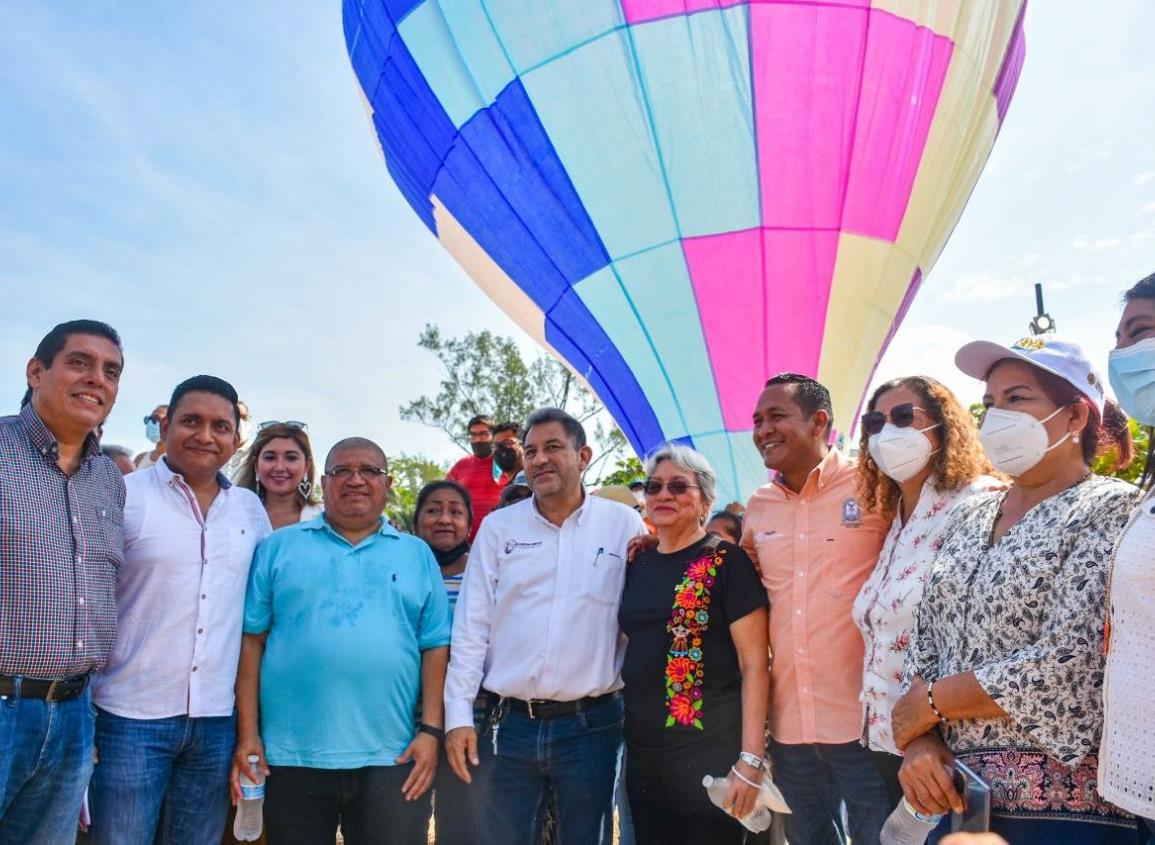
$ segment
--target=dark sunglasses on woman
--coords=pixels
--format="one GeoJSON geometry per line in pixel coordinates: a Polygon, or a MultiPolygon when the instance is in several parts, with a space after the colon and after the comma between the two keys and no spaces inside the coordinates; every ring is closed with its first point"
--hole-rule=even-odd
{"type": "MultiPolygon", "coordinates": [[[[889,421],[898,428],[910,427],[914,421],[915,412],[924,410],[910,403],[905,403],[894,406],[889,413],[889,421]]],[[[888,420],[888,415],[877,411],[872,411],[862,416],[861,423],[863,429],[867,435],[875,435],[880,433],[888,420]]]]}

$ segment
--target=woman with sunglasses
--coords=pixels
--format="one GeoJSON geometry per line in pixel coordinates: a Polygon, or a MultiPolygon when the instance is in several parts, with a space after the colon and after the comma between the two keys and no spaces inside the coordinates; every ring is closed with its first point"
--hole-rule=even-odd
{"type": "Polygon", "coordinates": [[[891,760],[886,782],[895,784],[901,757],[891,732],[891,709],[902,693],[901,682],[905,655],[924,588],[945,527],[958,505],[977,493],[1006,486],[990,475],[992,468],[981,447],[972,415],[941,383],[921,375],[887,381],[873,392],[861,421],[860,458],[857,467],[860,501],[866,509],[880,513],[891,524],[874,570],[857,595],[852,613],[865,641],[862,701],[864,741],[871,748],[894,756],[874,758],[881,764],[891,760]]]}
{"type": "Polygon", "coordinates": [[[1117,346],[1110,356],[1110,383],[1124,411],[1148,430],[1148,453],[1139,485],[1146,493],[1131,515],[1125,531],[1114,552],[1108,590],[1109,609],[1104,687],[1104,725],[1097,780],[1104,798],[1139,817],[1146,831],[1155,838],[1155,737],[1151,710],[1155,697],[1155,497],[1152,493],[1152,477],[1155,470],[1155,440],[1149,427],[1155,426],[1155,273],[1134,285],[1124,296],[1125,306],[1116,332],[1117,346]]]}
{"type": "Polygon", "coordinates": [[[715,473],[702,455],[683,445],[668,443],[648,458],[645,491],[646,514],[657,530],[657,546],[638,552],[628,568],[618,621],[628,641],[622,675],[624,686],[627,791],[638,845],[665,845],[743,842],[744,829],[737,820],[753,811],[763,773],[764,735],[769,689],[767,596],[751,561],[738,546],[709,533],[703,528],[715,497],[715,473]],[[705,775],[730,778],[724,813],[711,803],[701,781],[705,775]]]}
{"type": "MultiPolygon", "coordinates": [[[[990,829],[1017,845],[1110,845],[1135,842],[1135,821],[1102,798],[1096,787],[1097,753],[1102,726],[1103,636],[1109,558],[1134,498],[1135,488],[1120,480],[1093,475],[1090,468],[1101,450],[1112,449],[1119,465],[1126,466],[1132,454],[1125,416],[1104,397],[1102,381],[1079,346],[1047,334],[1023,339],[1008,347],[983,341],[966,344],[955,357],[961,371],[986,381],[980,442],[993,465],[1013,481],[1005,491],[977,494],[957,509],[933,564],[906,661],[909,688],[891,711],[894,743],[906,753],[899,776],[905,796],[917,813],[936,814],[963,807],[948,768],[957,757],[991,788],[990,829]]],[[[928,840],[936,843],[951,825],[946,818],[928,840]]]]}
{"type": "Polygon", "coordinates": [[[311,519],[321,514],[322,509],[315,491],[316,468],[306,424],[298,421],[268,421],[260,423],[252,445],[236,476],[236,485],[255,491],[261,499],[274,529],[311,519]]]}

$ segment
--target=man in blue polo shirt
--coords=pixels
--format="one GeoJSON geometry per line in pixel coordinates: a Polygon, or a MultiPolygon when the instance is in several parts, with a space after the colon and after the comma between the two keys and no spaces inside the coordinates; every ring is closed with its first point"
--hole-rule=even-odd
{"type": "Polygon", "coordinates": [[[351,437],[336,444],[327,457],[322,483],[326,508],[323,516],[276,531],[257,549],[246,599],[242,651],[237,682],[238,740],[233,773],[233,798],[239,797],[239,775],[249,755],[258,755],[267,779],[264,816],[270,840],[283,845],[333,840],[339,823],[348,842],[405,842],[412,826],[429,817],[428,791],[435,774],[443,725],[442,695],[450,637],[448,604],[437,561],[424,541],[396,532],[382,516],[390,485],[384,452],[373,441],[351,437]],[[424,702],[421,726],[415,726],[413,715],[419,691],[424,702]]]}

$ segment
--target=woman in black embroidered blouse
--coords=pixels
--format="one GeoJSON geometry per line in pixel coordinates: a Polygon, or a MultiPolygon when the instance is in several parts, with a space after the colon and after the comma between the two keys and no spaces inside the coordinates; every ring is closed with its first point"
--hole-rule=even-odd
{"type": "Polygon", "coordinates": [[[628,571],[618,621],[629,640],[623,668],[627,754],[626,782],[638,845],[741,843],[744,830],[737,820],[753,810],[763,771],[742,758],[762,760],[769,686],[767,598],[751,560],[740,548],[706,532],[703,526],[714,498],[715,475],[705,458],[688,447],[670,443],[647,460],[646,514],[658,531],[658,546],[638,554],[628,571]],[[730,776],[731,786],[725,802],[728,816],[710,802],[701,780],[705,775],[730,776]]]}

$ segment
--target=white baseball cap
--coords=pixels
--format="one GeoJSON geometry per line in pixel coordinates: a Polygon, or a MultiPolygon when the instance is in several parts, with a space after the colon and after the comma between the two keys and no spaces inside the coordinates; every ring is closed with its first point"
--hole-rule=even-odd
{"type": "Polygon", "coordinates": [[[993,366],[1001,360],[1014,359],[1023,361],[1061,378],[1085,395],[1102,416],[1105,398],[1102,380],[1079,344],[1050,334],[1023,338],[1008,347],[989,341],[973,341],[961,347],[955,355],[956,366],[963,372],[979,380],[985,380],[993,366]]]}

